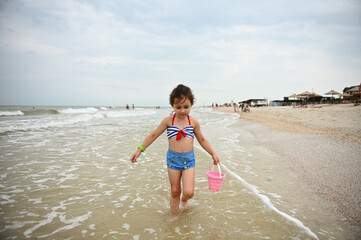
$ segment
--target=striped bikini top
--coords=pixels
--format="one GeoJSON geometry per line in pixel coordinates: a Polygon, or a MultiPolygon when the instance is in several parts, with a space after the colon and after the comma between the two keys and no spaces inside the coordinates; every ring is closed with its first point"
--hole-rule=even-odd
{"type": "Polygon", "coordinates": [[[167,131],[167,135],[168,139],[175,137],[176,137],[176,140],[180,140],[182,136],[185,137],[187,136],[191,138],[194,138],[194,129],[192,125],[191,124],[190,118],[187,114],[189,124],[190,125],[182,129],[177,128],[179,127],[174,126],[174,121],[176,114],[174,114],[172,121],[172,126],[168,127],[167,131]]]}

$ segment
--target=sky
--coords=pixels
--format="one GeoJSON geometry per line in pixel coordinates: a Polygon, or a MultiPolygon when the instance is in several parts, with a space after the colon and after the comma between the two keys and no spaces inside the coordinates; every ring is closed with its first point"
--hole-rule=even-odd
{"type": "Polygon", "coordinates": [[[0,0],[0,105],[123,106],[130,103],[139,106],[167,106],[171,90],[181,83],[192,88],[198,106],[257,98],[265,98],[269,100],[279,100],[286,96],[307,91],[323,95],[332,89],[341,92],[346,87],[361,84],[361,0],[254,0],[250,1],[236,0],[160,0],[156,1],[128,0],[79,1],[67,0],[0,0]]]}

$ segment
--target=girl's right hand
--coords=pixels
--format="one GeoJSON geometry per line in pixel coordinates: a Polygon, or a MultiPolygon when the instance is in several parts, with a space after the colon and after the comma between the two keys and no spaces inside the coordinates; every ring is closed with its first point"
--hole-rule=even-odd
{"type": "Polygon", "coordinates": [[[141,150],[140,149],[136,149],[138,150],[132,155],[131,159],[130,159],[132,163],[138,162],[137,161],[137,159],[141,153],[141,150]]]}
{"type": "Polygon", "coordinates": [[[215,165],[220,164],[220,160],[218,156],[216,156],[218,155],[214,153],[212,156],[213,161],[213,165],[215,165]]]}

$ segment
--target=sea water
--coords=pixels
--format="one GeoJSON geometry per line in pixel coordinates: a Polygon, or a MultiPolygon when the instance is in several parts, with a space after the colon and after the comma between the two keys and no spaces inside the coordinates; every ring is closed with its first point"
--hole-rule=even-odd
{"type": "Polygon", "coordinates": [[[135,164],[130,162],[131,156],[146,136],[157,127],[162,119],[171,113],[171,108],[137,108],[133,110],[105,107],[4,107],[0,108],[0,239],[7,239],[170,239],[317,239],[316,234],[300,220],[291,213],[282,211],[282,197],[277,194],[264,192],[259,186],[250,183],[246,176],[259,175],[252,167],[258,153],[245,144],[245,135],[237,125],[238,115],[215,112],[208,108],[193,108],[191,114],[200,122],[202,131],[222,160],[222,169],[227,175],[220,192],[213,193],[209,190],[206,172],[211,170],[213,160],[195,140],[196,169],[195,184],[195,194],[190,208],[182,209],[179,214],[174,215],[170,213],[169,204],[170,189],[166,165],[167,138],[165,132],[143,153],[135,164]]]}

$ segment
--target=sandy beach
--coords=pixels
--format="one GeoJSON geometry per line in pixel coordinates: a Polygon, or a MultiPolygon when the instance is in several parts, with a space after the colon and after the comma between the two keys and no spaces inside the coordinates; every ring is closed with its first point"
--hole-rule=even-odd
{"type": "MultiPolygon", "coordinates": [[[[280,107],[270,107],[252,108],[250,113],[239,112],[241,122],[240,127],[248,129],[253,141],[263,146],[279,156],[278,164],[283,167],[273,174],[273,182],[278,181],[278,189],[292,179],[298,182],[296,189],[291,187],[283,193],[289,195],[288,200],[297,205],[300,197],[312,199],[309,206],[305,205],[303,210],[319,220],[320,224],[329,224],[334,223],[342,228],[351,235],[338,235],[342,239],[357,238],[361,236],[361,128],[360,120],[361,116],[361,106],[355,106],[351,104],[342,104],[340,105],[310,105],[306,108],[280,107]],[[310,208],[317,208],[321,211],[311,211],[310,208]]],[[[234,113],[233,107],[219,107],[218,111],[234,113]]],[[[274,189],[267,189],[267,184],[263,188],[270,192],[274,189]]],[[[309,201],[304,198],[304,202],[309,201]]]]}
{"type": "MultiPolygon", "coordinates": [[[[361,106],[356,107],[352,104],[338,104],[336,105],[310,105],[306,108],[288,107],[270,107],[252,108],[251,113],[240,113],[240,117],[244,119],[259,122],[275,129],[284,131],[304,133],[324,133],[347,140],[361,141],[361,126],[360,122],[361,116],[361,106]]],[[[232,108],[219,108],[223,111],[229,111],[234,112],[232,108]]]]}

